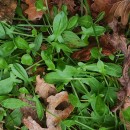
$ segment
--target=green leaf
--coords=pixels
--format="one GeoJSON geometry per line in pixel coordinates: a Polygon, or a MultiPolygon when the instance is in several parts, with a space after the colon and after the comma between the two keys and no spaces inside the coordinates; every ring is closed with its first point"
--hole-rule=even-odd
{"type": "Polygon", "coordinates": [[[16,63],[11,65],[11,69],[13,73],[14,74],[21,79],[24,80],[25,83],[29,83],[27,82],[29,81],[28,76],[26,71],[20,64],[16,63]]]}
{"type": "Polygon", "coordinates": [[[101,56],[101,48],[95,47],[93,47],[90,52],[91,52],[91,56],[96,59],[100,58],[101,56]]]}
{"type": "Polygon", "coordinates": [[[42,120],[44,115],[44,109],[41,103],[37,97],[38,96],[34,96],[33,100],[36,102],[36,108],[37,114],[39,119],[42,120]]]}
{"type": "Polygon", "coordinates": [[[76,124],[77,123],[73,120],[64,120],[63,123],[65,126],[70,127],[76,124]]]}
{"type": "Polygon", "coordinates": [[[80,107],[80,101],[79,100],[75,95],[71,94],[69,96],[69,102],[75,107],[80,107]]]}
{"type": "Polygon", "coordinates": [[[43,39],[42,33],[39,33],[35,39],[34,42],[35,45],[33,49],[33,53],[38,51],[40,48],[42,43],[42,39],[43,39]]]}
{"type": "Polygon", "coordinates": [[[36,0],[35,5],[37,9],[37,11],[41,11],[41,10],[45,11],[47,9],[44,5],[44,4],[43,0],[36,0]]]}
{"type": "Polygon", "coordinates": [[[11,98],[7,99],[1,102],[1,105],[6,108],[9,109],[14,109],[23,107],[28,105],[28,104],[18,99],[14,98],[11,98]]]}
{"type": "Polygon", "coordinates": [[[25,65],[32,65],[33,64],[33,60],[31,56],[28,54],[24,54],[21,59],[21,63],[25,65]]]}
{"type": "Polygon", "coordinates": [[[4,116],[6,115],[6,111],[1,107],[0,108],[0,121],[2,121],[4,116]]]}
{"type": "Polygon", "coordinates": [[[17,47],[17,48],[25,50],[29,49],[29,47],[28,42],[19,36],[14,39],[15,44],[17,47]]]}
{"type": "Polygon", "coordinates": [[[55,16],[53,23],[53,32],[55,36],[56,40],[57,38],[57,37],[61,35],[62,32],[66,29],[68,22],[68,20],[66,15],[62,10],[60,13],[55,16]]]}
{"type": "Polygon", "coordinates": [[[76,23],[77,24],[79,16],[78,18],[78,16],[74,16],[70,18],[68,22],[67,29],[71,29],[71,28],[75,27],[76,23]]]}
{"type": "Polygon", "coordinates": [[[76,34],[70,31],[63,31],[65,32],[61,35],[63,35],[63,40],[64,38],[65,44],[66,44],[70,47],[74,48],[78,48],[86,46],[87,44],[82,41],[76,34]]]}
{"type": "Polygon", "coordinates": [[[8,41],[6,42],[0,46],[0,56],[5,57],[11,55],[11,53],[15,50],[15,46],[13,41],[8,41]]]}
{"type": "Polygon", "coordinates": [[[63,83],[67,83],[73,79],[73,76],[75,76],[79,73],[75,67],[70,66],[66,65],[65,69],[63,71],[59,70],[57,70],[54,72],[48,73],[45,77],[46,82],[53,84],[54,84],[57,83],[55,84],[63,83]]]}
{"type": "Polygon", "coordinates": [[[46,51],[42,51],[41,54],[42,59],[44,60],[46,65],[47,65],[50,70],[55,70],[55,66],[53,62],[52,63],[52,58],[50,54],[49,55],[48,50],[44,50],[46,51]]]}
{"type": "Polygon", "coordinates": [[[15,109],[12,113],[7,115],[6,120],[6,126],[5,124],[6,128],[8,128],[10,130],[14,130],[15,129],[14,126],[20,127],[19,126],[21,125],[22,119],[22,114],[20,110],[21,109],[15,109]]]}
{"type": "Polygon", "coordinates": [[[106,72],[105,68],[105,64],[100,60],[98,60],[97,64],[98,70],[100,73],[105,74],[106,72]]]}
{"type": "Polygon", "coordinates": [[[4,58],[0,57],[0,69],[5,69],[8,65],[4,58]]]}
{"type": "Polygon", "coordinates": [[[107,74],[111,76],[117,77],[121,77],[122,73],[122,67],[119,65],[111,63],[105,63],[105,67],[106,73],[107,74]]]}
{"type": "Polygon", "coordinates": [[[6,33],[5,32],[5,31],[1,22],[0,23],[0,38],[5,38],[6,33]]]}
{"type": "Polygon", "coordinates": [[[129,107],[124,110],[122,112],[124,120],[130,122],[130,107],[129,107]]]}
{"type": "Polygon", "coordinates": [[[91,27],[93,23],[92,17],[88,15],[80,17],[78,21],[79,25],[87,28],[91,27]]]}
{"type": "Polygon", "coordinates": [[[103,12],[100,12],[97,17],[95,23],[99,22],[100,21],[104,18],[105,14],[104,10],[103,12]]]}
{"type": "Polygon", "coordinates": [[[23,87],[19,89],[19,92],[23,94],[29,94],[29,91],[24,87],[23,87]]]}
{"type": "Polygon", "coordinates": [[[56,49],[57,53],[60,53],[61,49],[63,52],[67,52],[72,53],[72,50],[66,45],[61,43],[55,42],[54,41],[51,45],[56,49]]]}
{"type": "Polygon", "coordinates": [[[95,108],[93,108],[95,112],[96,112],[100,115],[103,115],[108,112],[108,108],[100,96],[98,96],[96,97],[95,108]]]}
{"type": "Polygon", "coordinates": [[[106,30],[103,26],[99,26],[95,25],[93,27],[91,26],[90,28],[86,28],[82,27],[83,34],[88,37],[91,36],[95,36],[95,32],[96,33],[96,36],[101,36],[106,30]],[[95,31],[94,30],[95,28],[95,31]]]}

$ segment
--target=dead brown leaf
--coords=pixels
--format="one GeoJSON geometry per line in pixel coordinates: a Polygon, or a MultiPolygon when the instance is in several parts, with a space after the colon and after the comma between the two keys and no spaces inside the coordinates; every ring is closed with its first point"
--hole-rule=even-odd
{"type": "Polygon", "coordinates": [[[128,0],[123,0],[118,2],[117,2],[114,4],[113,5],[109,12],[108,17],[106,17],[108,24],[109,22],[110,24],[111,20],[112,22],[114,17],[118,19],[119,18],[121,18],[121,22],[123,26],[124,25],[125,26],[128,22],[128,20],[130,12],[130,1],[128,0]]]}
{"type": "Polygon", "coordinates": [[[4,124],[0,123],[0,130],[3,130],[3,125],[4,124]]]}
{"type": "Polygon", "coordinates": [[[17,4],[16,0],[4,0],[0,1],[0,21],[6,21],[11,23],[14,16],[15,10],[17,6],[17,4]]]}
{"type": "Polygon", "coordinates": [[[25,0],[25,3],[28,4],[29,7],[27,7],[29,8],[24,11],[28,16],[28,19],[32,21],[34,21],[38,19],[41,19],[44,12],[42,11],[37,11],[36,6],[35,8],[35,4],[36,0],[25,0]]]}
{"type": "Polygon", "coordinates": [[[74,7],[76,6],[74,2],[74,0],[52,0],[52,3],[57,5],[60,10],[62,6],[62,5],[66,5],[68,9],[71,13],[74,13],[75,11],[74,7]]]}
{"type": "MultiPolygon", "coordinates": [[[[95,44],[90,44],[85,48],[84,48],[81,50],[77,51],[72,54],[72,58],[76,59],[80,61],[86,61],[90,60],[91,54],[91,52],[90,52],[93,47],[97,47],[97,45],[95,44]]],[[[109,43],[109,41],[107,37],[107,35],[105,35],[101,37],[100,40],[100,46],[102,49],[102,53],[103,55],[108,56],[112,54],[116,51],[113,46],[109,43]]]]}
{"type": "Polygon", "coordinates": [[[40,76],[39,74],[36,78],[36,85],[35,92],[38,93],[39,96],[44,99],[45,103],[46,101],[46,99],[51,95],[55,95],[56,93],[56,89],[54,85],[46,83],[44,80],[45,79],[40,78],[40,76]]]}

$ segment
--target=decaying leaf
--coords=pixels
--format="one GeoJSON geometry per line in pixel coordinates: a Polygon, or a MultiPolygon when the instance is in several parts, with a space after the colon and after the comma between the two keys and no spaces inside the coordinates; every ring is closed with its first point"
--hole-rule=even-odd
{"type": "Polygon", "coordinates": [[[0,123],[0,130],[3,130],[3,125],[4,124],[0,123]]]}
{"type": "Polygon", "coordinates": [[[60,10],[62,6],[62,5],[66,5],[68,9],[71,13],[75,12],[74,6],[75,7],[76,6],[74,2],[74,0],[52,0],[53,4],[56,4],[60,10]]]}
{"type": "Polygon", "coordinates": [[[128,20],[130,12],[130,1],[128,0],[95,0],[91,7],[92,8],[94,12],[98,13],[102,11],[105,11],[106,15],[105,14],[105,19],[107,22],[108,23],[112,22],[114,18],[119,19],[117,18],[121,18],[121,22],[123,26],[124,25],[125,26],[128,22],[128,20]]]}
{"type": "Polygon", "coordinates": [[[23,122],[29,130],[61,130],[61,128],[59,124],[61,120],[66,119],[70,114],[73,111],[74,107],[69,103],[68,94],[66,91],[61,92],[56,94],[56,90],[54,86],[54,85],[46,83],[45,82],[43,79],[41,79],[39,75],[36,78],[37,83],[36,86],[35,90],[39,95],[42,98],[48,103],[47,107],[46,116],[46,124],[47,128],[42,128],[31,116],[27,117],[24,117],[23,122]]]}
{"type": "Polygon", "coordinates": [[[41,19],[44,12],[42,11],[37,11],[35,4],[36,0],[25,0],[25,3],[28,4],[29,8],[28,6],[28,9],[25,10],[25,12],[28,16],[28,19],[32,21],[39,19],[41,19]]]}
{"type": "MultiPolygon", "coordinates": [[[[97,47],[97,45],[95,44],[90,44],[85,48],[84,48],[81,50],[77,51],[72,54],[72,58],[76,59],[80,61],[86,61],[90,60],[91,52],[90,52],[93,47],[97,47]]],[[[107,35],[105,35],[101,37],[100,40],[100,45],[102,49],[102,54],[106,56],[108,56],[112,54],[116,51],[114,47],[110,44],[108,40],[107,35]]]]}
{"type": "Polygon", "coordinates": [[[47,98],[51,95],[55,95],[56,93],[56,89],[54,85],[46,83],[43,78],[42,80],[40,77],[40,76],[39,74],[36,78],[36,85],[35,92],[38,93],[39,96],[44,99],[45,102],[47,98]]]}
{"type": "Polygon", "coordinates": [[[0,21],[6,21],[11,23],[14,16],[15,10],[17,6],[17,4],[16,0],[0,0],[0,21]]]}
{"type": "Polygon", "coordinates": [[[112,44],[119,50],[121,50],[124,54],[125,58],[123,66],[123,74],[121,78],[119,80],[123,87],[124,87],[123,90],[118,93],[119,100],[122,100],[120,115],[120,119],[123,121],[126,126],[127,130],[130,130],[130,122],[126,121],[125,121],[123,116],[122,111],[126,110],[129,106],[130,108],[130,79],[129,75],[130,61],[130,46],[127,47],[126,39],[125,36],[119,36],[118,34],[114,34],[111,36],[109,36],[109,40],[111,43],[112,44]]]}
{"type": "Polygon", "coordinates": [[[124,0],[117,2],[114,4],[113,5],[109,12],[109,16],[107,17],[107,21],[108,23],[112,21],[113,21],[113,19],[114,17],[118,19],[119,18],[121,18],[121,22],[124,26],[125,25],[128,23],[128,20],[130,12],[130,1],[128,0],[124,0]]]}
{"type": "Polygon", "coordinates": [[[74,108],[70,103],[69,105],[68,97],[68,93],[64,91],[62,92],[61,92],[55,95],[56,96],[51,96],[47,98],[47,102],[49,103],[47,109],[46,115],[47,121],[47,127],[49,128],[53,128],[54,126],[58,126],[59,122],[62,120],[67,118],[73,110],[74,108]],[[59,105],[59,109],[58,107],[59,105]]]}

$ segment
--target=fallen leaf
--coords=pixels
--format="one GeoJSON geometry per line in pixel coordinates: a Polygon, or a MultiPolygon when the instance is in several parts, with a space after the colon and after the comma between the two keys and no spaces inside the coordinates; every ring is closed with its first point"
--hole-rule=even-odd
{"type": "Polygon", "coordinates": [[[6,21],[11,23],[14,16],[15,10],[17,6],[17,4],[16,0],[4,0],[0,1],[0,21],[6,21]]]}
{"type": "Polygon", "coordinates": [[[47,98],[51,95],[57,94],[56,93],[56,89],[54,85],[46,83],[43,78],[42,80],[40,77],[40,76],[39,74],[36,78],[36,85],[35,92],[39,94],[38,95],[44,99],[45,102],[47,98]]]}
{"type": "Polygon", "coordinates": [[[74,108],[69,102],[68,95],[69,94],[65,91],[58,93],[54,96],[51,96],[47,98],[47,102],[49,103],[47,107],[46,117],[47,119],[47,127],[49,128],[53,128],[53,127],[58,125],[60,121],[67,118],[73,110],[74,108]],[[60,109],[56,108],[60,105],[61,109],[59,108],[60,109]]]}
{"type": "Polygon", "coordinates": [[[3,130],[3,125],[4,124],[0,123],[0,130],[3,130]]]}
{"type": "Polygon", "coordinates": [[[52,0],[52,3],[57,5],[60,10],[62,6],[62,5],[66,5],[68,9],[71,13],[74,13],[75,11],[74,7],[76,6],[74,2],[74,0],[52,0]]]}
{"type": "Polygon", "coordinates": [[[28,16],[28,19],[32,21],[39,19],[41,19],[44,12],[42,11],[37,11],[36,6],[35,8],[35,4],[36,0],[25,0],[25,3],[28,4],[29,7],[27,7],[29,8],[24,11],[28,16]]]}
{"type": "MultiPolygon", "coordinates": [[[[80,61],[86,61],[90,60],[91,52],[90,52],[93,47],[97,47],[97,45],[95,44],[90,44],[85,48],[84,48],[81,50],[77,51],[72,54],[72,58],[76,59],[80,61]]],[[[102,54],[106,56],[108,56],[114,53],[115,52],[116,52],[115,48],[110,44],[108,39],[107,36],[108,35],[105,35],[101,37],[100,40],[100,46],[102,49],[102,54]]]]}

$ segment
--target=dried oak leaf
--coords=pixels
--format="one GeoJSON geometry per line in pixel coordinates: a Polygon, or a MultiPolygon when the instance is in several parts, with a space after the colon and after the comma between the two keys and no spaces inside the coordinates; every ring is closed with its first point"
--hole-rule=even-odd
{"type": "MultiPolygon", "coordinates": [[[[77,51],[72,54],[72,58],[75,59],[79,60],[80,61],[86,61],[90,60],[91,54],[91,52],[90,52],[93,47],[97,47],[97,45],[95,44],[90,44],[85,48],[84,48],[81,50],[77,51]]],[[[114,47],[110,44],[108,40],[107,35],[105,35],[101,37],[100,40],[100,45],[102,49],[102,53],[103,55],[108,56],[112,54],[116,51],[114,47]]]]}
{"type": "Polygon", "coordinates": [[[128,22],[130,11],[130,0],[123,0],[118,2],[117,2],[114,4],[113,5],[109,12],[108,17],[106,17],[107,22],[110,23],[112,20],[113,22],[113,19],[114,17],[118,19],[120,16],[122,25],[124,25],[125,26],[128,22]]]}
{"type": "Polygon", "coordinates": [[[47,102],[49,103],[47,107],[47,111],[49,112],[46,112],[47,123],[47,127],[49,128],[53,128],[54,126],[58,126],[59,122],[62,120],[67,118],[73,110],[75,108],[69,103],[68,98],[68,93],[65,91],[58,93],[54,96],[51,96],[47,98],[47,102]],[[59,106],[59,110],[58,108],[59,106]]]}
{"type": "Polygon", "coordinates": [[[74,0],[52,0],[52,3],[57,5],[60,10],[63,4],[67,6],[68,10],[72,13],[76,12],[75,11],[74,7],[76,6],[74,2],[74,0]]]}
{"type": "Polygon", "coordinates": [[[38,93],[39,96],[44,99],[45,102],[47,98],[51,95],[57,94],[56,93],[56,89],[54,85],[46,83],[44,80],[45,79],[40,78],[40,76],[39,74],[36,78],[36,85],[35,92],[38,93]]]}
{"type": "Polygon", "coordinates": [[[17,1],[15,0],[1,0],[3,1],[0,0],[0,21],[6,21],[11,23],[15,13],[15,10],[17,6],[17,1]]]}
{"type": "Polygon", "coordinates": [[[44,12],[42,11],[37,11],[36,6],[35,8],[35,4],[36,0],[25,0],[25,3],[28,4],[29,7],[27,7],[29,8],[24,11],[28,16],[28,19],[32,21],[34,21],[38,19],[41,19],[44,12]]]}

